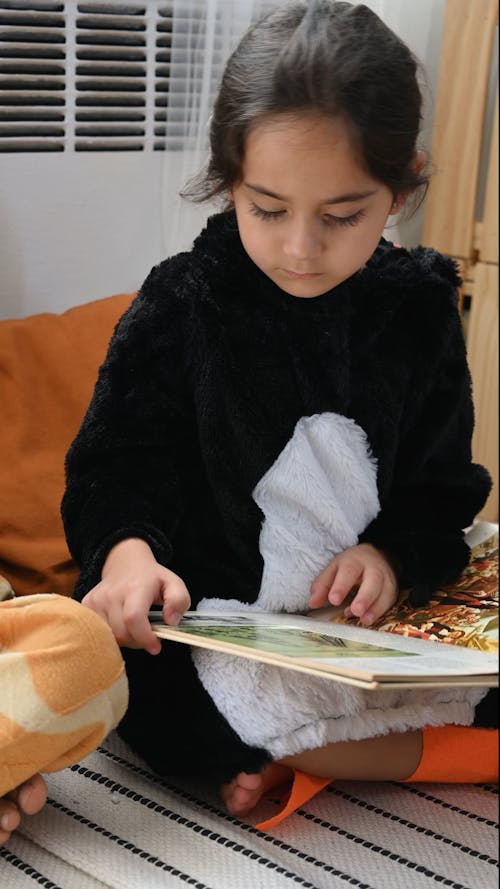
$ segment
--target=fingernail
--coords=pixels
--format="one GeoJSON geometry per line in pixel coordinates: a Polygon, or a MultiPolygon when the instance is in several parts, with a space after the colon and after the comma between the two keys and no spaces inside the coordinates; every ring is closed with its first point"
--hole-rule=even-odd
{"type": "Polygon", "coordinates": [[[10,830],[10,815],[8,814],[4,814],[0,819],[0,826],[3,830],[8,831],[10,830]]]}
{"type": "Polygon", "coordinates": [[[181,622],[182,615],[177,612],[173,611],[169,616],[169,621],[171,625],[177,625],[181,622]]]}

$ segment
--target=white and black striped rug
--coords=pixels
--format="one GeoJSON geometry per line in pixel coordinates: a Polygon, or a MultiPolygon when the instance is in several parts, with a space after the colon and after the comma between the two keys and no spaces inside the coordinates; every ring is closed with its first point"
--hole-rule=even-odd
{"type": "MultiPolygon", "coordinates": [[[[497,889],[498,787],[490,786],[342,782],[331,786],[268,835],[225,814],[215,796],[205,789],[175,782],[162,782],[113,734],[100,749],[72,768],[48,777],[49,803],[39,815],[27,820],[0,853],[0,889],[188,889],[384,889],[497,889]]],[[[255,821],[270,813],[270,802],[261,805],[255,821]]]]}

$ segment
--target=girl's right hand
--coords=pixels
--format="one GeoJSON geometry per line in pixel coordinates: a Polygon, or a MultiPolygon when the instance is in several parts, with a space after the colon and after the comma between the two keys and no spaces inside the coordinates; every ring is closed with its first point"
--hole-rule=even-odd
{"type": "Polygon", "coordinates": [[[167,624],[177,625],[190,604],[190,596],[181,578],[157,562],[148,544],[142,539],[130,538],[121,541],[110,550],[103,567],[101,581],[83,598],[82,603],[104,618],[111,628],[119,645],[134,648],[143,648],[151,654],[158,654],[161,649],[161,640],[153,633],[148,617],[148,612],[153,604],[162,605],[163,618],[167,624]]]}

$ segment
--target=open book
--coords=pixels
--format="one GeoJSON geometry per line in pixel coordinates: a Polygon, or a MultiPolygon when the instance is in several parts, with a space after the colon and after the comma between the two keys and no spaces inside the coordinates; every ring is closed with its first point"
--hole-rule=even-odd
{"type": "Polygon", "coordinates": [[[472,548],[470,563],[456,583],[436,592],[428,605],[416,608],[408,603],[408,593],[403,593],[397,604],[370,628],[361,627],[356,619],[344,617],[345,604],[339,608],[330,607],[309,612],[305,615],[271,614],[245,607],[240,611],[187,611],[178,627],[165,626],[160,612],[149,612],[153,628],[158,637],[197,646],[206,647],[366,688],[407,688],[448,686],[473,686],[492,687],[498,685],[498,527],[488,523],[476,523],[466,537],[472,548]]]}

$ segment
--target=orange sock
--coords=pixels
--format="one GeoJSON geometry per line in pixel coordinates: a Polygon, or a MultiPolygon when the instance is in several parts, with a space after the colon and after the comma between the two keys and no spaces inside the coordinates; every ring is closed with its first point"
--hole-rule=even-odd
{"type": "Polygon", "coordinates": [[[308,774],[297,769],[293,769],[293,781],[289,795],[282,809],[275,815],[265,821],[254,826],[261,830],[269,830],[275,826],[295,811],[332,782],[332,778],[325,778],[308,774]]]}
{"type": "MultiPolygon", "coordinates": [[[[403,781],[410,782],[475,783],[489,782],[498,783],[498,729],[492,729],[448,725],[440,727],[429,727],[422,730],[423,740],[423,748],[420,762],[414,773],[403,781]]],[[[292,786],[288,797],[278,813],[265,821],[255,825],[258,829],[265,830],[271,829],[331,783],[335,779],[317,777],[294,768],[292,786]]]]}
{"type": "Polygon", "coordinates": [[[439,727],[428,727],[423,730],[423,749],[421,759],[416,771],[404,781],[411,782],[479,783],[484,782],[498,782],[498,730],[494,729],[449,725],[439,727]]]}

